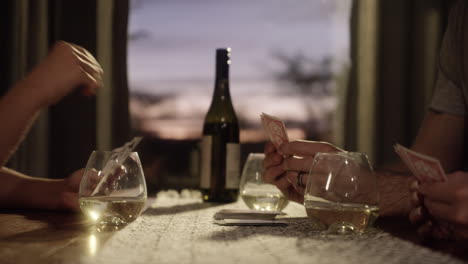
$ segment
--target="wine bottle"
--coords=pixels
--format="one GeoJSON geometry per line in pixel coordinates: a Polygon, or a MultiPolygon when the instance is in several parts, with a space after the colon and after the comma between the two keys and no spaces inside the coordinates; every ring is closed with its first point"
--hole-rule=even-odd
{"type": "Polygon", "coordinates": [[[200,188],[202,192],[203,200],[209,202],[219,202],[224,203],[236,201],[239,192],[240,160],[239,126],[237,117],[233,107],[229,89],[229,82],[230,48],[216,49],[216,70],[214,91],[211,104],[205,118],[203,128],[203,135],[201,143],[201,171],[200,188]]]}

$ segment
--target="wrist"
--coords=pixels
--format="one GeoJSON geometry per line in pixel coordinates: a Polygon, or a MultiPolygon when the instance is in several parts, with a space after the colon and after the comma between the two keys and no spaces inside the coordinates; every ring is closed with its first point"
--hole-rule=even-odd
{"type": "Polygon", "coordinates": [[[34,111],[39,111],[49,105],[46,97],[46,93],[42,92],[41,85],[42,85],[39,81],[35,80],[29,76],[18,82],[11,90],[11,95],[25,101],[24,106],[29,107],[34,111]]]}
{"type": "Polygon", "coordinates": [[[400,174],[383,170],[376,170],[376,172],[379,177],[380,206],[380,215],[385,216],[402,216],[406,217],[411,210],[410,197],[410,193],[408,183],[409,176],[402,174],[400,174]]]}
{"type": "Polygon", "coordinates": [[[19,194],[20,203],[25,207],[30,208],[40,209],[55,210],[62,209],[62,194],[65,189],[65,184],[64,180],[35,179],[26,179],[21,186],[19,192],[22,194],[19,194]]]}

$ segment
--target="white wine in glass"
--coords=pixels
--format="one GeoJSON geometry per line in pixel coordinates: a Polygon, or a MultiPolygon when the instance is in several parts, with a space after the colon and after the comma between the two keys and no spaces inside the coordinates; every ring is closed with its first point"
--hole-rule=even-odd
{"type": "Polygon", "coordinates": [[[281,211],[288,205],[288,201],[277,187],[271,184],[264,183],[262,179],[263,172],[263,168],[262,164],[265,157],[263,153],[251,153],[248,157],[243,169],[240,187],[240,195],[247,206],[251,209],[266,211],[281,211]]]}
{"type": "Polygon", "coordinates": [[[330,228],[339,230],[344,228],[350,231],[363,232],[369,227],[373,225],[374,221],[378,218],[379,211],[379,207],[377,206],[361,204],[352,204],[317,201],[317,197],[306,196],[304,204],[306,209],[307,214],[314,222],[318,229],[326,229],[330,228]]]}
{"type": "Polygon", "coordinates": [[[130,197],[88,197],[79,199],[81,208],[90,221],[100,224],[100,228],[118,229],[118,228],[134,221],[140,214],[147,199],[130,197]]]}
{"type": "Polygon", "coordinates": [[[147,198],[147,192],[145,180],[140,161],[137,152],[132,152],[123,162],[120,166],[106,176],[103,175],[102,171],[111,158],[111,152],[107,151],[94,151],[88,160],[84,174],[80,184],[79,197],[80,208],[88,219],[93,223],[98,231],[110,231],[119,229],[134,221],[141,213],[147,198]]]}
{"type": "Polygon", "coordinates": [[[355,233],[364,232],[367,228],[371,227],[377,218],[379,213],[379,196],[377,179],[369,162],[366,155],[362,153],[352,152],[341,152],[337,153],[317,153],[311,167],[305,191],[304,204],[307,214],[313,223],[313,227],[320,230],[328,230],[333,233],[355,233]]]}

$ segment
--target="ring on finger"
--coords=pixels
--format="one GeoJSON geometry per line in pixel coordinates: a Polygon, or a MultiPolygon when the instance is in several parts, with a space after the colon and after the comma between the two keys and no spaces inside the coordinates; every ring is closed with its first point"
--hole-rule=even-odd
{"type": "Polygon", "coordinates": [[[306,187],[304,183],[303,182],[303,177],[305,173],[304,171],[300,171],[300,173],[299,171],[297,177],[297,181],[296,183],[298,187],[304,188],[306,187]]]}

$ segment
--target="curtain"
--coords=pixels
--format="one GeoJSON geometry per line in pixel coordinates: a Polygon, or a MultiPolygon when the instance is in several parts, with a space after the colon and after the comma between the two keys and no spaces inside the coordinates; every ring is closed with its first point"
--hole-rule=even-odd
{"type": "Polygon", "coordinates": [[[129,6],[127,1],[102,0],[97,2],[97,11],[98,15],[97,28],[97,58],[104,70],[104,80],[105,86],[98,91],[97,112],[97,149],[104,150],[108,150],[122,145],[129,140],[130,128],[128,101],[127,62],[127,33],[129,6]]]}
{"type": "Polygon", "coordinates": [[[442,38],[447,10],[447,2],[440,0],[383,0],[379,1],[369,0],[356,0],[353,5],[351,23],[351,54],[353,65],[351,70],[346,99],[345,138],[345,149],[367,152],[374,164],[378,165],[396,159],[392,145],[398,142],[404,145],[409,146],[416,135],[420,124],[429,104],[436,76],[436,68],[439,46],[442,38]]]}
{"type": "MultiPolygon", "coordinates": [[[[32,68],[36,64],[44,57],[47,52],[48,42],[48,29],[47,18],[48,14],[47,1],[18,0],[16,1],[2,1],[1,8],[2,15],[1,40],[2,61],[1,78],[1,90],[3,94],[16,82],[23,78],[32,68]]],[[[22,143],[15,154],[6,165],[25,173],[35,173],[35,175],[43,177],[47,176],[48,157],[42,153],[47,150],[47,139],[46,135],[48,130],[48,115],[47,111],[43,111],[36,121],[29,134],[22,143]]]]}
{"type": "Polygon", "coordinates": [[[9,87],[21,78],[46,55],[48,49],[56,40],[63,40],[75,43],[88,49],[98,60],[102,60],[105,73],[105,88],[100,90],[97,97],[82,97],[77,91],[42,113],[26,139],[7,165],[31,176],[60,178],[84,166],[91,151],[95,149],[110,149],[120,145],[129,139],[128,94],[126,79],[126,53],[128,4],[127,0],[114,1],[110,0],[96,1],[92,0],[72,1],[50,0],[9,0],[0,2],[1,26],[1,51],[3,60],[2,65],[0,94],[4,94],[9,87]]]}

